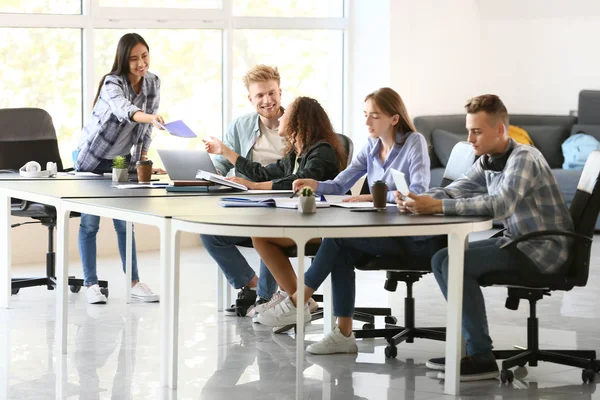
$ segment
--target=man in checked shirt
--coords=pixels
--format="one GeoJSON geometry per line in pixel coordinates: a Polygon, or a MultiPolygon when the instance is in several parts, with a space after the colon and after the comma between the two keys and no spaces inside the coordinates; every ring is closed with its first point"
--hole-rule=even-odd
{"type": "MultiPolygon", "coordinates": [[[[420,195],[410,194],[405,198],[398,197],[396,201],[400,211],[418,214],[471,215],[490,216],[503,224],[506,229],[503,237],[472,242],[465,252],[464,261],[463,312],[462,329],[467,345],[467,356],[461,360],[461,381],[471,381],[498,377],[498,368],[492,352],[492,341],[489,335],[484,298],[477,278],[494,271],[508,271],[529,268],[545,273],[553,273],[567,261],[571,239],[564,237],[543,237],[521,243],[516,250],[499,249],[501,245],[510,239],[532,232],[551,229],[562,230],[572,230],[573,226],[569,211],[549,166],[539,151],[532,146],[518,144],[508,136],[509,118],[507,110],[498,96],[489,94],[471,98],[466,105],[466,127],[468,131],[468,139],[477,155],[481,156],[463,176],[445,188],[434,188],[420,195]]],[[[448,248],[435,253],[432,259],[432,270],[443,294],[447,298],[448,260],[448,248]]],[[[425,363],[429,368],[444,371],[445,358],[434,358],[425,363]]]]}

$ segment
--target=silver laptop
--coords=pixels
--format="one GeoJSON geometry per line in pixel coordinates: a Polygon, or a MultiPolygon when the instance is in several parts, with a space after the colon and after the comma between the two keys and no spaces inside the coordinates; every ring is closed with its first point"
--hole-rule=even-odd
{"type": "Polygon", "coordinates": [[[157,151],[171,180],[195,180],[198,169],[216,174],[217,172],[208,153],[206,151],[196,150],[176,150],[158,149],[157,151]]]}

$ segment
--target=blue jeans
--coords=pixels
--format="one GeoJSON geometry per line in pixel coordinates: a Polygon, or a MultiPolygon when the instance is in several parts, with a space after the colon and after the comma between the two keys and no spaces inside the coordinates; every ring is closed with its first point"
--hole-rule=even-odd
{"type": "MultiPolygon", "coordinates": [[[[205,248],[211,256],[217,263],[229,282],[234,288],[239,289],[249,284],[249,283],[255,275],[255,272],[236,246],[236,245],[246,242],[251,242],[249,237],[220,236],[210,235],[201,235],[201,239],[205,248]]],[[[263,261],[261,259],[257,295],[264,299],[271,299],[278,287],[277,283],[263,261]]]]}
{"type": "MultiPolygon", "coordinates": [[[[96,236],[99,229],[100,217],[95,215],[81,214],[81,220],[78,241],[80,254],[83,267],[84,283],[86,286],[93,285],[98,283],[96,259],[96,236]]],[[[125,257],[126,255],[126,225],[125,221],[113,219],[113,221],[116,232],[117,232],[118,246],[124,272],[126,265],[125,257]]],[[[139,280],[137,265],[135,239],[133,236],[132,259],[132,281],[139,280]]]]}
{"type": "Polygon", "coordinates": [[[355,295],[355,266],[363,257],[382,256],[392,256],[405,257],[408,253],[412,257],[429,259],[442,246],[436,246],[440,239],[439,235],[432,237],[399,237],[324,239],[311,265],[305,274],[305,285],[316,291],[330,273],[331,274],[333,295],[333,312],[336,317],[352,317],[354,313],[355,295]]]}
{"type": "MultiPolygon", "coordinates": [[[[78,238],[79,249],[83,267],[84,283],[86,286],[93,285],[98,283],[96,258],[97,256],[96,238],[99,227],[100,217],[86,214],[81,214],[80,228],[78,238]]],[[[125,221],[119,220],[113,220],[114,226],[117,233],[118,246],[124,272],[126,267],[126,225],[125,221]]],[[[135,236],[133,236],[132,259],[132,281],[139,280],[137,265],[136,249],[135,242],[135,236]]],[[[111,172],[112,164],[112,160],[103,160],[93,172],[100,173],[111,172]]],[[[127,162],[131,157],[127,156],[127,162]]]]}
{"type": "MultiPolygon", "coordinates": [[[[519,256],[513,252],[505,249],[501,249],[497,243],[499,239],[489,239],[470,243],[468,248],[465,252],[464,264],[463,301],[462,332],[467,346],[467,354],[473,356],[486,356],[491,354],[492,348],[492,341],[489,332],[484,298],[478,280],[482,276],[491,272],[516,271],[522,268],[537,270],[534,264],[525,255],[519,256]]],[[[446,248],[436,253],[432,259],[432,271],[444,296],[447,300],[448,264],[448,249],[446,248]]]]}

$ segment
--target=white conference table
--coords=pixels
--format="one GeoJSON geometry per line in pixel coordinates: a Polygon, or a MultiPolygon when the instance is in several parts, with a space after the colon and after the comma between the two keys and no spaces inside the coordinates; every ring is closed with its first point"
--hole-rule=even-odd
{"type": "MultiPolygon", "coordinates": [[[[57,305],[58,313],[57,329],[58,347],[62,353],[66,353],[66,321],[68,260],[66,256],[68,248],[68,218],[71,211],[75,211],[157,226],[161,232],[161,320],[161,383],[176,389],[177,380],[179,253],[179,237],[181,232],[237,236],[284,237],[293,239],[298,244],[298,288],[304,288],[304,246],[309,239],[317,237],[366,237],[411,236],[445,234],[449,236],[449,283],[448,288],[445,393],[459,394],[459,365],[461,353],[462,292],[465,242],[469,233],[490,229],[493,221],[486,217],[417,216],[400,214],[393,207],[382,213],[352,213],[345,209],[320,209],[314,215],[302,215],[293,210],[257,208],[220,208],[217,196],[189,197],[165,197],[152,194],[159,189],[150,189],[143,194],[141,189],[133,190],[135,198],[117,199],[115,195],[102,198],[71,198],[42,194],[30,187],[8,188],[0,183],[0,237],[9,238],[10,196],[56,206],[57,212],[57,268],[58,286],[61,298],[57,305]],[[189,209],[194,211],[186,216],[189,209]]],[[[302,398],[302,375],[304,324],[297,324],[297,398],[302,398]]],[[[10,267],[10,254],[0,258],[1,273],[6,266],[10,267]]],[[[0,248],[9,251],[9,239],[0,248]]],[[[303,302],[303,291],[299,290],[299,302],[303,302]]],[[[298,309],[298,318],[303,319],[302,310],[298,309]]]]}
{"type": "MultiPolygon", "coordinates": [[[[465,244],[470,233],[492,228],[492,220],[488,217],[473,217],[423,216],[400,214],[395,207],[389,207],[385,212],[369,213],[353,213],[346,209],[332,208],[318,209],[316,213],[305,215],[289,209],[254,208],[221,208],[216,197],[202,198],[202,208],[192,216],[173,216],[170,228],[171,239],[170,248],[172,270],[169,280],[171,285],[169,303],[171,308],[167,314],[172,318],[170,340],[171,350],[169,386],[175,388],[177,384],[179,265],[179,236],[181,232],[220,235],[289,238],[295,241],[297,246],[298,304],[304,304],[304,251],[306,243],[313,238],[378,237],[437,235],[448,234],[449,257],[448,298],[447,303],[445,393],[455,395],[459,394],[459,368],[462,345],[461,329],[464,256],[465,244]]],[[[297,324],[296,333],[296,399],[303,399],[304,322],[297,324]]],[[[324,320],[331,321],[331,304],[325,304],[326,314],[324,320]]],[[[303,321],[303,308],[298,306],[297,321],[303,321]]],[[[323,328],[327,332],[332,327],[326,321],[323,328]]]]}
{"type": "MultiPolygon", "coordinates": [[[[0,178],[0,308],[8,308],[10,304],[11,290],[11,234],[10,230],[11,206],[11,198],[40,203],[55,207],[57,216],[56,237],[56,271],[58,299],[57,304],[56,335],[58,354],[67,354],[68,306],[68,284],[69,220],[71,212],[80,212],[127,221],[127,237],[126,276],[125,280],[126,298],[130,298],[131,263],[132,223],[137,223],[156,226],[160,232],[161,285],[160,294],[162,299],[169,298],[169,275],[171,268],[169,264],[170,234],[170,213],[175,209],[186,213],[193,212],[193,208],[170,207],[162,207],[163,213],[157,212],[150,214],[127,210],[124,206],[134,198],[147,203],[150,199],[165,198],[163,199],[193,198],[222,194],[218,189],[205,192],[167,192],[162,188],[119,189],[112,187],[112,181],[105,179],[82,179],[66,177],[62,179],[18,179],[4,180],[0,178]],[[118,202],[123,208],[116,208],[94,205],[93,200],[112,199],[118,202]],[[72,203],[70,208],[64,206],[68,199],[81,201],[72,203]]],[[[160,346],[166,352],[161,355],[165,360],[169,358],[168,327],[165,323],[160,346]]],[[[161,302],[161,319],[169,321],[167,302],[161,302]]],[[[163,369],[161,373],[161,383],[167,386],[169,370],[163,369]]],[[[193,206],[192,200],[188,205],[193,206]]],[[[166,361],[163,366],[167,367],[166,361]]]]}

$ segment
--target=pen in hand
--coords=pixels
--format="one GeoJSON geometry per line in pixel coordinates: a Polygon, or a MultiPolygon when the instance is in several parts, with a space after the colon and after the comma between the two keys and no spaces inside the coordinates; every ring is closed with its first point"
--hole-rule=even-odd
{"type": "Polygon", "coordinates": [[[299,190],[294,191],[292,195],[291,194],[290,198],[294,198],[296,195],[301,189],[297,189],[299,190]]]}

